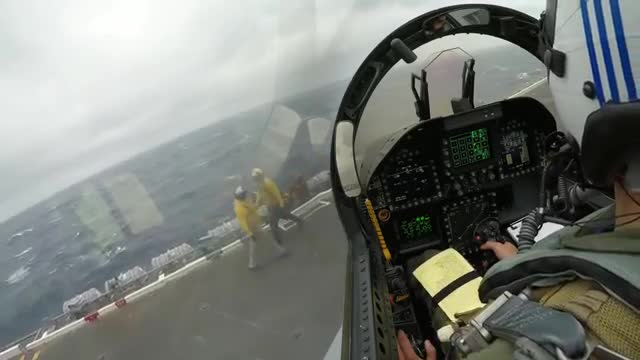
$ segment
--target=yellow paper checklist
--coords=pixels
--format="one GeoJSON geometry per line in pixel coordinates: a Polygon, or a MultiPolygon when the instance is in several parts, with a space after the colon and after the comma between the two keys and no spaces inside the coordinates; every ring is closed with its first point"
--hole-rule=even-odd
{"type": "MultiPolygon", "coordinates": [[[[439,293],[440,291],[461,277],[473,271],[473,268],[460,253],[453,249],[447,249],[434,256],[417,268],[413,274],[432,297],[439,293]]],[[[481,278],[478,277],[465,283],[453,291],[441,301],[438,305],[452,322],[456,320],[455,314],[464,313],[478,308],[485,305],[479,300],[478,294],[481,278]]]]}

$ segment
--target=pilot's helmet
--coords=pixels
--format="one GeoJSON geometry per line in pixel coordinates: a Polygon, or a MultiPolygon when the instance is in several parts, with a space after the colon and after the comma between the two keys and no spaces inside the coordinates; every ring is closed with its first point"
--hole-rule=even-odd
{"type": "MultiPolygon", "coordinates": [[[[549,83],[557,112],[559,129],[571,134],[581,146],[584,175],[588,182],[597,186],[610,186],[617,176],[634,167],[640,167],[640,104],[637,100],[640,89],[640,23],[636,20],[640,13],[640,2],[633,0],[594,1],[568,0],[547,0],[547,9],[543,18],[541,37],[545,63],[549,70],[549,83]]],[[[640,190],[640,177],[631,183],[633,188],[640,190]]]]}

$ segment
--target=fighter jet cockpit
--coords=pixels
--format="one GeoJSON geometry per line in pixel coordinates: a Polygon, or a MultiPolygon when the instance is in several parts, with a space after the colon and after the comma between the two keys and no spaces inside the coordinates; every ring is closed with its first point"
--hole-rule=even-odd
{"type": "Polygon", "coordinates": [[[405,333],[419,357],[426,357],[422,345],[426,339],[435,345],[440,359],[450,353],[447,349],[476,341],[472,336],[461,335],[459,344],[449,344],[448,328],[436,324],[435,318],[445,316],[435,306],[447,307],[446,298],[465,284],[479,280],[500,260],[482,245],[488,242],[510,244],[521,252],[526,251],[540,239],[611,203],[611,189],[583,188],[578,145],[572,137],[563,132],[556,120],[546,81],[547,71],[562,71],[560,56],[544,48],[540,35],[545,23],[511,9],[488,5],[461,5],[436,10],[417,17],[391,33],[374,48],[355,74],[344,96],[336,119],[332,157],[333,190],[343,225],[350,239],[350,269],[345,327],[349,345],[343,352],[353,359],[404,359],[396,344],[398,331],[405,333]],[[434,254],[443,254],[450,248],[470,266],[462,270],[440,256],[438,264],[427,261],[434,254]],[[442,272],[461,273],[452,283],[436,284],[447,276],[435,273],[439,265],[442,272]]]}

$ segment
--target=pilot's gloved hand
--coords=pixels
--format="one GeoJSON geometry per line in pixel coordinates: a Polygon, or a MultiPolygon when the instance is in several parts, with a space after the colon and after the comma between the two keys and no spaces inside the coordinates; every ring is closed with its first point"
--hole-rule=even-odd
{"type": "MultiPolygon", "coordinates": [[[[401,330],[400,330],[397,337],[398,339],[398,352],[400,360],[422,360],[415,352],[409,339],[405,333],[401,330]]],[[[426,356],[426,360],[436,360],[437,353],[435,347],[427,340],[424,344],[426,356]]]]}
{"type": "Polygon", "coordinates": [[[503,243],[496,241],[488,241],[480,245],[480,249],[493,251],[496,257],[500,260],[516,255],[518,252],[518,248],[511,243],[512,242],[506,241],[503,243]]]}

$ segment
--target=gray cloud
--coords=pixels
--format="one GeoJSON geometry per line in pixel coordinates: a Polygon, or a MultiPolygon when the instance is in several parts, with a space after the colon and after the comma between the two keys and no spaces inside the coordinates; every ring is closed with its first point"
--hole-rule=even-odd
{"type": "MultiPolygon", "coordinates": [[[[276,1],[262,0],[240,1],[211,1],[115,0],[106,2],[79,0],[26,0],[0,3],[0,163],[0,195],[0,220],[93,173],[146,149],[244,108],[350,76],[373,46],[391,30],[421,13],[450,3],[442,0],[376,1],[276,1]]],[[[544,1],[494,1],[537,15],[544,6],[544,1]]]]}

